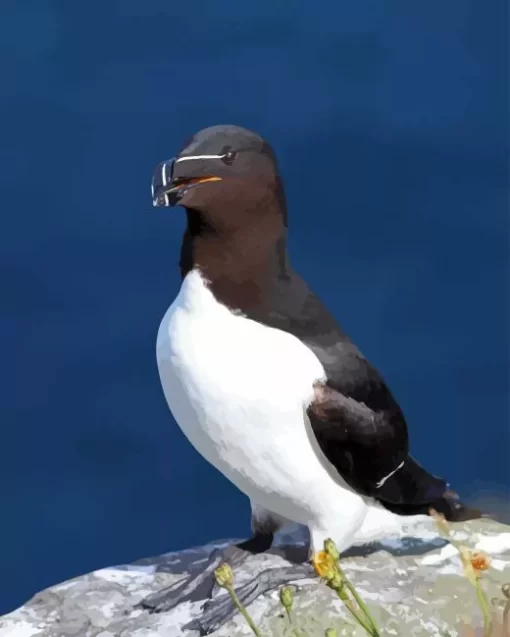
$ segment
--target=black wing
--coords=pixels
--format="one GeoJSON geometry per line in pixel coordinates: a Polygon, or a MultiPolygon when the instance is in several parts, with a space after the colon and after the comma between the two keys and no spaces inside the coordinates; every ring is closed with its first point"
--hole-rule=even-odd
{"type": "MultiPolygon", "coordinates": [[[[349,360],[350,356],[355,363],[354,373],[346,373],[342,376],[349,379],[347,383],[328,378],[326,384],[316,386],[316,400],[311,404],[308,413],[314,433],[323,452],[349,485],[359,492],[375,498],[384,503],[410,505],[413,513],[416,506],[429,505],[441,498],[447,489],[446,482],[428,473],[409,455],[407,426],[401,410],[379,375],[358,352],[349,352],[350,347],[337,347],[348,351],[337,355],[339,361],[349,360]]],[[[333,360],[330,352],[324,358],[329,362],[333,360]]],[[[321,360],[321,355],[314,349],[321,360]]]]}
{"type": "Polygon", "coordinates": [[[325,385],[317,388],[317,400],[310,406],[309,415],[313,431],[324,454],[351,487],[361,493],[375,498],[399,512],[415,513],[418,506],[431,504],[441,498],[447,490],[447,482],[426,472],[408,453],[408,433],[404,415],[381,377],[340,328],[333,317],[300,277],[293,275],[280,281],[278,289],[255,311],[247,313],[251,318],[293,334],[313,350],[323,365],[327,378],[325,385]]]}

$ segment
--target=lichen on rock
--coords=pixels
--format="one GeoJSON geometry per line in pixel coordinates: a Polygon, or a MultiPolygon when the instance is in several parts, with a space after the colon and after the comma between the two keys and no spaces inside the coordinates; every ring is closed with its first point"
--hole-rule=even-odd
{"type": "MultiPolygon", "coordinates": [[[[141,560],[134,564],[105,568],[49,588],[37,594],[20,608],[0,618],[0,637],[195,637],[199,633],[182,628],[199,613],[204,601],[186,602],[167,613],[151,614],[136,606],[142,599],[186,575],[216,547],[225,546],[224,542],[141,560]]],[[[407,537],[350,551],[341,557],[343,569],[370,607],[383,635],[425,637],[481,635],[482,618],[473,588],[464,575],[458,552],[434,531],[433,525],[409,526],[407,537]],[[479,632],[461,633],[463,623],[479,632]]],[[[490,557],[490,567],[480,575],[496,618],[501,618],[506,599],[501,591],[503,584],[510,582],[510,527],[487,519],[452,525],[456,538],[472,550],[482,551],[490,557]]],[[[293,622],[310,637],[323,637],[327,627],[336,628],[338,635],[363,636],[362,629],[354,625],[345,608],[331,590],[317,580],[306,580],[293,584],[293,622]]],[[[278,535],[274,547],[266,554],[252,556],[241,570],[236,572],[236,584],[246,581],[262,570],[287,564],[289,555],[306,554],[304,530],[296,526],[278,535]]],[[[257,599],[248,609],[263,634],[271,637],[289,635],[288,619],[279,599],[279,591],[275,590],[257,599]]],[[[216,637],[249,636],[251,632],[240,615],[236,616],[215,633],[216,637]]]]}

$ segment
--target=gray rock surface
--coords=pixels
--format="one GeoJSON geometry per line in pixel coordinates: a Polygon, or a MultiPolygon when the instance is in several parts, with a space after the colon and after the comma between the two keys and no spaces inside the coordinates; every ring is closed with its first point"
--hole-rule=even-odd
{"type": "MultiPolygon", "coordinates": [[[[105,568],[49,588],[37,594],[23,606],[0,619],[0,637],[196,637],[197,632],[182,629],[199,612],[204,601],[188,602],[165,614],[152,614],[134,607],[145,597],[196,569],[213,549],[228,543],[224,541],[193,549],[141,560],[135,564],[105,568]]],[[[437,534],[431,520],[407,527],[403,538],[348,552],[341,558],[344,569],[368,604],[385,635],[441,637],[446,634],[455,637],[480,635],[481,617],[474,591],[464,576],[457,551],[437,534]],[[460,622],[477,627],[475,632],[461,632],[460,622]]],[[[483,550],[492,557],[491,567],[483,576],[484,586],[496,616],[501,617],[504,600],[500,586],[510,581],[510,527],[489,519],[453,525],[455,537],[469,547],[483,550]]],[[[360,636],[365,633],[356,627],[333,592],[316,579],[295,583],[294,622],[310,636],[323,636],[326,627],[335,627],[340,635],[360,636]]],[[[300,527],[289,527],[286,533],[280,533],[271,553],[251,557],[241,572],[236,572],[236,583],[241,583],[261,570],[281,565],[306,553],[306,536],[300,527]]],[[[278,599],[278,592],[274,591],[257,599],[248,609],[264,636],[292,635],[278,599]]],[[[252,634],[242,618],[238,615],[215,633],[215,637],[247,636],[252,634]]]]}

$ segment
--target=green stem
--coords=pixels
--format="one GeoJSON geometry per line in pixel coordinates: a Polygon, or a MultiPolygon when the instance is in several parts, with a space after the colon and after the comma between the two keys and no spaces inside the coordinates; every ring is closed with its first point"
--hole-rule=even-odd
{"type": "Polygon", "coordinates": [[[337,562],[337,567],[344,583],[353,596],[361,610],[362,610],[365,616],[371,627],[374,637],[380,637],[379,630],[367,606],[357,592],[355,588],[352,584],[348,579],[338,563],[337,562]]]}
{"type": "Polygon", "coordinates": [[[380,637],[379,630],[367,606],[358,594],[354,586],[347,580],[345,582],[346,586],[352,594],[371,626],[373,631],[374,637],[380,637]]]}
{"type": "Polygon", "coordinates": [[[375,632],[374,634],[374,629],[368,624],[365,621],[358,613],[352,604],[352,600],[348,600],[342,599],[339,594],[339,598],[342,600],[349,611],[365,631],[372,637],[379,637],[375,632]]]}
{"type": "Polygon", "coordinates": [[[478,579],[475,586],[480,606],[482,610],[484,623],[484,637],[490,637],[492,625],[490,611],[488,603],[486,597],[482,588],[479,580],[478,579]]]}
{"type": "Polygon", "coordinates": [[[290,609],[286,607],[285,609],[289,624],[295,637],[299,637],[298,631],[297,630],[293,623],[291,614],[290,609]]]}
{"type": "Polygon", "coordinates": [[[510,600],[508,600],[505,605],[503,613],[503,628],[508,631],[510,635],[510,625],[509,621],[510,613],[510,600]]]}
{"type": "Polygon", "coordinates": [[[262,637],[262,636],[249,614],[238,598],[233,587],[234,586],[225,586],[234,604],[238,610],[242,615],[250,628],[256,637],[262,637]]]}

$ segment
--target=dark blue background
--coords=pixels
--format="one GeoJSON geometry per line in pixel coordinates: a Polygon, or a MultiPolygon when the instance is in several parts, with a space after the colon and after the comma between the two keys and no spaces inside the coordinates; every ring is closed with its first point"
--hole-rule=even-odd
{"type": "Polygon", "coordinates": [[[172,421],[160,388],[155,361],[155,339],[159,322],[178,289],[177,259],[184,217],[179,212],[151,208],[150,180],[154,164],[170,156],[197,129],[217,123],[235,123],[258,130],[270,140],[279,156],[289,198],[292,259],[368,357],[381,369],[408,416],[414,453],[467,497],[481,487],[508,493],[509,418],[508,405],[508,275],[509,267],[507,77],[505,0],[430,2],[323,2],[123,0],[72,2],[68,0],[2,0],[0,9],[1,361],[1,434],[0,611],[15,607],[40,588],[93,569],[227,536],[243,536],[249,532],[249,510],[245,498],[196,454],[172,421]]]}

